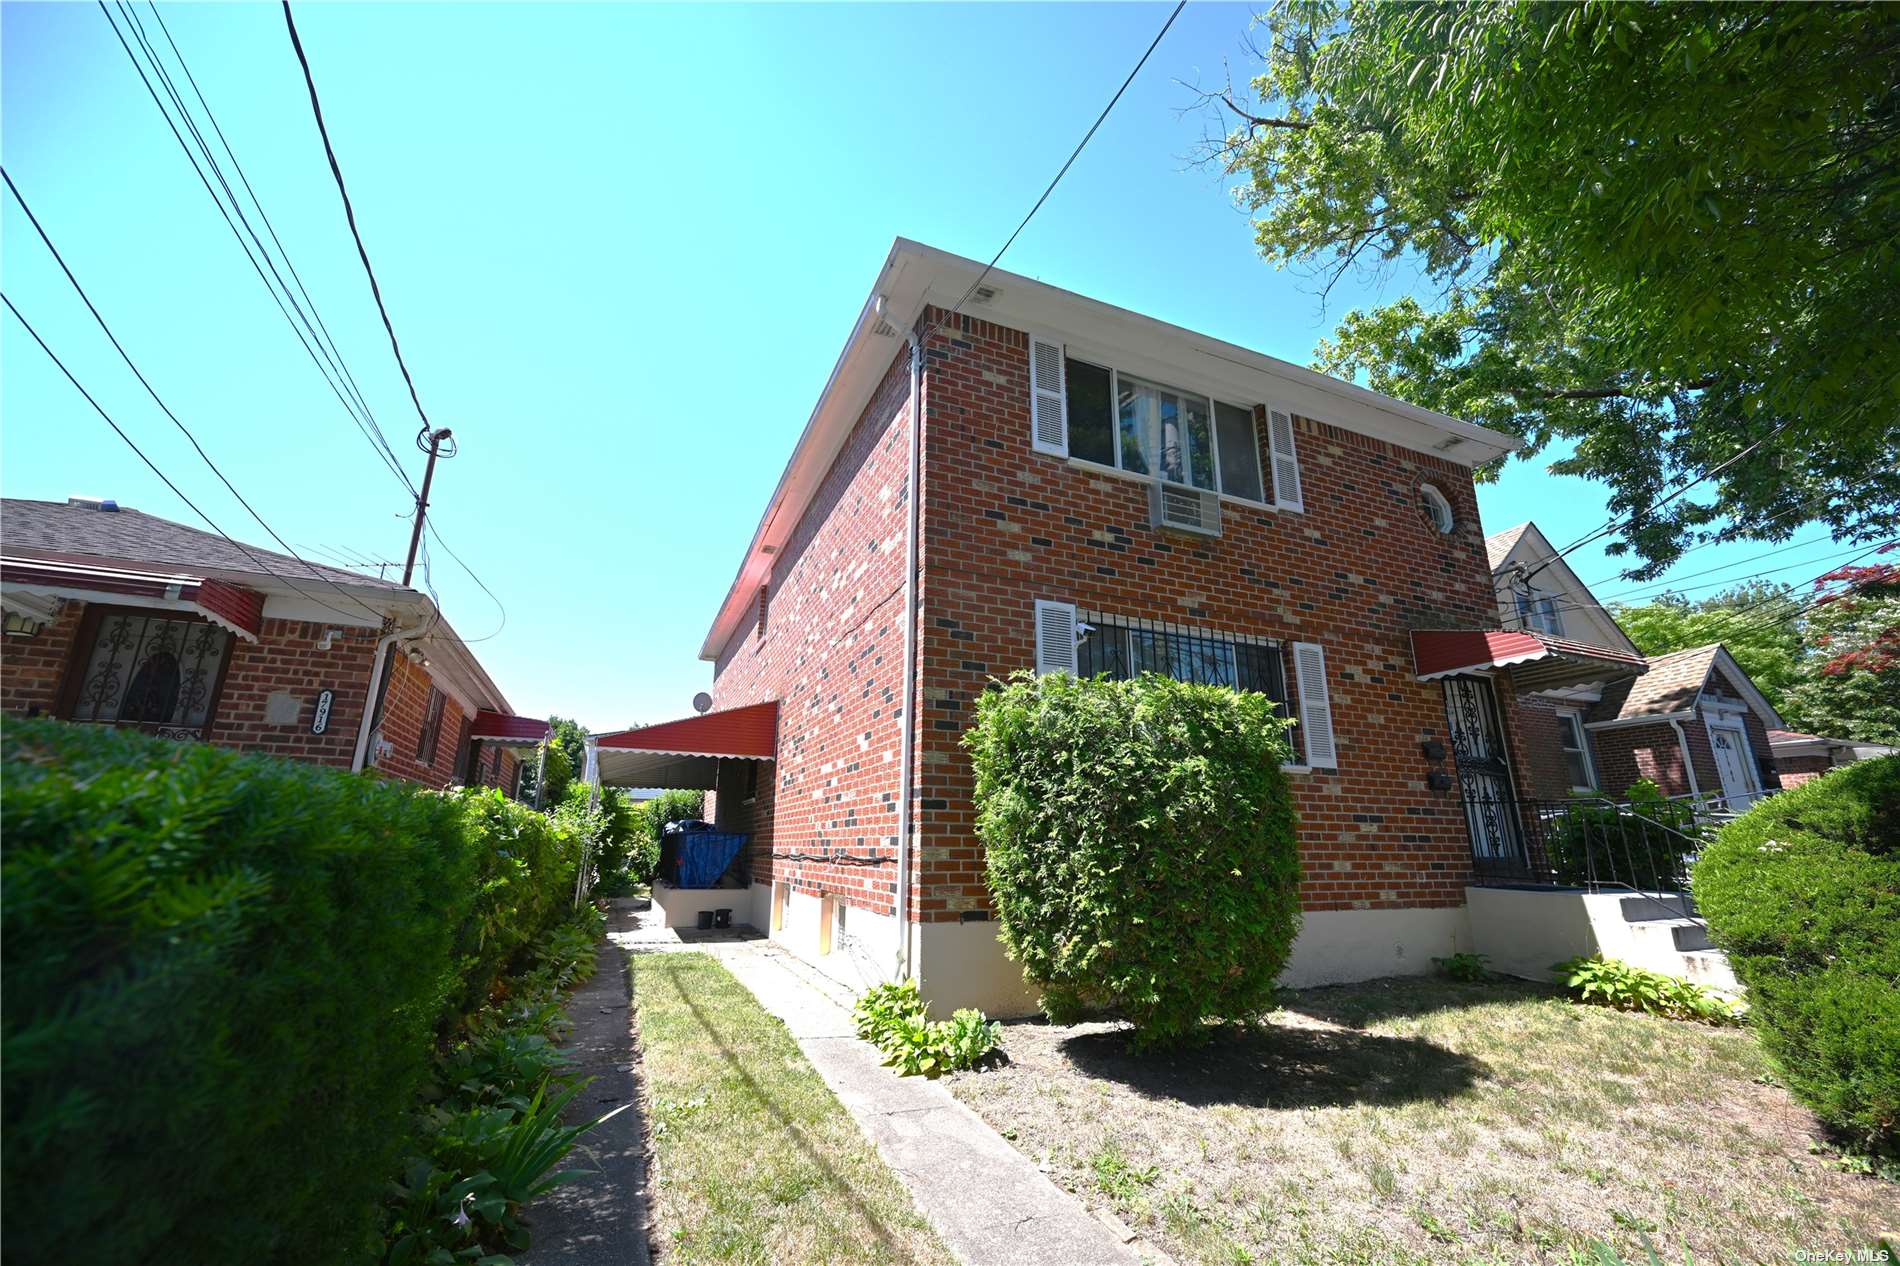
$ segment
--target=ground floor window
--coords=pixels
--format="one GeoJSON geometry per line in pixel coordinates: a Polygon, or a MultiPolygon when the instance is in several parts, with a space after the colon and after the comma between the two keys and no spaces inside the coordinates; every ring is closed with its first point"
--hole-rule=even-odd
{"type": "MultiPolygon", "coordinates": [[[[1216,634],[1124,618],[1085,616],[1077,649],[1076,675],[1086,678],[1101,675],[1124,681],[1149,671],[1181,681],[1260,692],[1272,699],[1282,715],[1290,716],[1282,644],[1269,640],[1216,634]]],[[[1298,763],[1302,748],[1297,725],[1291,736],[1298,763]]]]}
{"type": "Polygon", "coordinates": [[[76,722],[128,725],[176,738],[203,738],[213,717],[232,638],[227,630],[195,616],[121,608],[91,607],[81,627],[76,658],[63,715],[76,722]]]}
{"type": "Polygon", "coordinates": [[[1575,791],[1591,791],[1595,789],[1595,781],[1589,757],[1585,733],[1580,715],[1574,712],[1558,712],[1557,717],[1561,747],[1569,784],[1575,791]]]}

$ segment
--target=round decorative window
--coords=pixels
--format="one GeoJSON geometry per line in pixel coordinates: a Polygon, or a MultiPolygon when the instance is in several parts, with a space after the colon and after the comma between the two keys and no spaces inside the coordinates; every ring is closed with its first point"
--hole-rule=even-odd
{"type": "Polygon", "coordinates": [[[1425,484],[1420,487],[1421,504],[1427,520],[1438,534],[1447,535],[1453,531],[1455,521],[1452,506],[1443,493],[1433,485],[1425,484]]]}

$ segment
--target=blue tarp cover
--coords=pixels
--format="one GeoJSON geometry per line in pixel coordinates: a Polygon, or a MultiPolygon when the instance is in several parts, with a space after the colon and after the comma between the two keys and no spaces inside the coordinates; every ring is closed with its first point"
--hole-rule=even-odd
{"type": "Polygon", "coordinates": [[[679,862],[675,885],[680,888],[703,889],[715,886],[728,867],[744,846],[747,839],[746,834],[705,831],[684,831],[679,834],[679,862]]]}

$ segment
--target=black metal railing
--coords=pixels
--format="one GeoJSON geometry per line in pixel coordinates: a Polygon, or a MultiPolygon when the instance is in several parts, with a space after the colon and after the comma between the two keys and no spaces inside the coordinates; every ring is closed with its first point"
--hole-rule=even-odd
{"type": "Polygon", "coordinates": [[[1719,821],[1696,801],[1652,799],[1623,803],[1600,797],[1580,797],[1562,801],[1521,801],[1517,806],[1522,836],[1520,855],[1505,858],[1474,856],[1474,868],[1484,880],[1656,895],[1661,901],[1678,907],[1683,917],[1694,916],[1689,886],[1693,863],[1719,821]]]}

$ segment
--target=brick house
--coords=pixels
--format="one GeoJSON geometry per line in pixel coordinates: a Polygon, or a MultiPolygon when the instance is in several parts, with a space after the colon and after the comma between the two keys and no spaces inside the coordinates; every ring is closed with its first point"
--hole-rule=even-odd
{"type": "Polygon", "coordinates": [[[547,723],[517,715],[478,661],[424,594],[397,584],[298,560],[97,499],[75,498],[63,503],[8,498],[0,506],[0,606],[6,614],[0,651],[0,713],[132,726],[153,733],[353,770],[369,768],[432,788],[475,783],[513,789],[518,749],[540,742],[547,723]]]}
{"type": "Polygon", "coordinates": [[[750,837],[723,889],[655,892],[671,924],[720,905],[850,984],[914,973],[934,1006],[1023,1012],[1031,997],[996,937],[961,738],[985,685],[1021,669],[1124,675],[1149,670],[1269,693],[1297,721],[1290,779],[1299,814],[1305,920],[1286,978],[1300,985],[1432,970],[1431,957],[1470,947],[1474,856],[1523,847],[1497,813],[1530,796],[1519,694],[1625,680],[1645,671],[1639,654],[1502,631],[1471,469],[1517,448],[1517,440],[1222,341],[1010,274],[899,239],[892,248],[761,519],[701,650],[716,672],[707,714],[596,739],[599,776],[610,783],[708,787],[716,826],[750,837]]]}
{"type": "MultiPolygon", "coordinates": [[[[1649,779],[1670,797],[1700,797],[1736,810],[1781,787],[1770,732],[1783,726],[1774,708],[1724,647],[1715,644],[1646,659],[1646,671],[1639,677],[1526,694],[1517,701],[1534,799],[1553,802],[1581,793],[1620,798],[1637,779],[1649,779]]],[[[1486,539],[1487,552],[1497,583],[1500,619],[1505,628],[1578,641],[1631,654],[1640,653],[1534,523],[1524,523],[1486,539]]]]}
{"type": "Polygon", "coordinates": [[[1814,735],[1785,729],[1770,729],[1768,739],[1781,786],[1785,789],[1797,786],[1834,768],[1860,760],[1900,754],[1900,747],[1814,735]]]}

